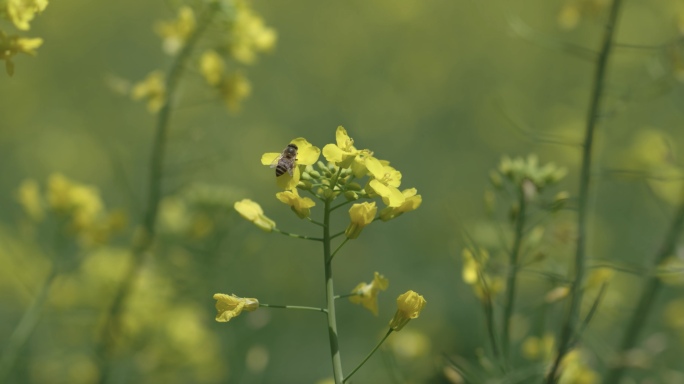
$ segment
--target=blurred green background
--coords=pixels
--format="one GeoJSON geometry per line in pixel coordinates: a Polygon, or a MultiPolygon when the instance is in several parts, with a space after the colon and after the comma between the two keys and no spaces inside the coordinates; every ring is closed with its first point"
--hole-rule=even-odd
{"type": "MultiPolygon", "coordinates": [[[[552,161],[569,169],[561,188],[575,195],[580,155],[578,146],[543,143],[540,136],[571,144],[581,140],[594,68],[593,62],[575,55],[562,42],[597,50],[606,14],[601,2],[578,1],[322,1],[254,2],[254,7],[278,34],[277,47],[244,70],[254,89],[239,113],[231,113],[201,85],[201,76],[191,72],[183,79],[182,99],[172,119],[163,193],[187,202],[191,193],[217,192],[226,210],[212,209],[203,217],[211,228],[194,237],[163,230],[130,303],[126,348],[117,358],[112,382],[313,383],[331,375],[325,319],[316,313],[264,309],[238,317],[227,324],[214,322],[214,292],[232,293],[274,304],[324,305],[323,269],[319,245],[261,232],[230,209],[234,200],[255,199],[282,230],[310,234],[318,228],[298,219],[277,199],[273,171],[259,164],[261,153],[279,151],[294,137],[304,137],[319,148],[334,141],[336,126],[343,125],[360,148],[369,148],[403,173],[402,188],[416,187],[423,198],[422,207],[391,222],[372,224],[359,239],[349,242],[335,260],[335,290],[345,293],[378,270],[390,280],[389,290],[380,294],[378,317],[344,300],[337,303],[344,370],[350,371],[378,341],[395,309],[395,297],[411,288],[427,298],[426,310],[397,336],[398,345],[376,356],[355,376],[355,382],[448,382],[441,354],[460,355],[477,365],[476,349],[489,345],[480,303],[460,277],[464,228],[485,246],[497,244],[498,235],[482,204],[489,173],[504,155],[538,154],[543,163],[552,161]],[[558,22],[569,4],[579,4],[576,26],[558,22]],[[522,38],[511,26],[523,23],[543,36],[522,38]]],[[[93,340],[126,263],[130,240],[143,208],[154,122],[144,105],[112,90],[112,79],[140,81],[153,69],[167,70],[170,62],[152,28],[156,21],[173,18],[176,11],[163,1],[52,1],[27,34],[45,38],[36,58],[17,57],[15,76],[0,75],[0,349],[11,335],[48,272],[51,259],[75,258],[74,267],[55,278],[41,321],[16,361],[9,383],[91,383],[99,376],[93,340]],[[48,177],[57,171],[73,181],[96,186],[108,211],[125,212],[129,225],[104,246],[56,245],[55,222],[31,223],[17,202],[17,188],[26,178],[35,179],[44,191],[48,177]]],[[[616,169],[652,170],[655,165],[679,176],[678,148],[684,137],[683,95],[677,76],[683,65],[677,23],[684,1],[625,2],[616,40],[623,44],[612,56],[597,144],[589,238],[590,257],[646,267],[661,240],[673,207],[667,193],[679,183],[655,183],[641,177],[607,172],[616,169]]],[[[677,287],[666,290],[652,315],[644,339],[659,336],[664,348],[644,349],[651,364],[632,376],[663,382],[684,382],[681,361],[684,326],[669,328],[662,311],[683,292],[677,287]]],[[[618,274],[611,288],[614,295],[587,333],[590,363],[598,373],[606,368],[600,356],[614,348],[642,279],[632,274],[618,274]]],[[[554,242],[573,212],[551,216],[544,239],[559,271],[567,274],[573,244],[554,242]]],[[[551,285],[527,275],[520,280],[520,313],[529,316],[551,285]]],[[[513,348],[534,331],[522,327],[513,348]]],[[[550,321],[550,331],[557,332],[561,321],[550,321]]],[[[508,226],[504,213],[498,217],[502,227],[508,226]]],[[[174,215],[172,198],[164,208],[174,215]]]]}

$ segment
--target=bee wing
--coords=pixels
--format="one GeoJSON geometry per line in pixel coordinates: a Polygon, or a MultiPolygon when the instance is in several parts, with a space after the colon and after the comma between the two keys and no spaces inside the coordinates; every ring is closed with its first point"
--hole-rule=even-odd
{"type": "Polygon", "coordinates": [[[293,177],[294,168],[295,166],[294,161],[292,165],[293,166],[288,167],[288,172],[291,177],[293,177]]]}
{"type": "Polygon", "coordinates": [[[278,164],[281,159],[282,159],[283,155],[281,154],[280,154],[271,162],[270,167],[270,168],[274,168],[277,167],[278,164]]]}

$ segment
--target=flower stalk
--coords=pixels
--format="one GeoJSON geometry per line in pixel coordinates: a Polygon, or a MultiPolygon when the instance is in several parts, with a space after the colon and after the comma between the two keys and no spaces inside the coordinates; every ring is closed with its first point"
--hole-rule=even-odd
{"type": "Polygon", "coordinates": [[[164,163],[170,119],[178,85],[184,73],[187,62],[193,52],[196,45],[219,8],[219,2],[211,2],[200,18],[197,27],[189,37],[181,50],[175,57],[165,84],[167,95],[161,108],[158,113],[149,166],[149,182],[146,199],[147,203],[142,219],[142,232],[134,241],[132,248],[132,261],[124,279],[119,286],[111,304],[106,321],[101,330],[96,353],[105,366],[102,368],[101,382],[106,382],[110,368],[108,361],[111,358],[120,329],[125,304],[130,296],[148,250],[153,244],[159,207],[162,195],[162,180],[164,173],[164,163]]]}
{"type": "Polygon", "coordinates": [[[333,368],[333,377],[336,384],[344,383],[341,359],[339,348],[337,329],[335,306],[335,297],[333,284],[332,265],[332,261],[330,227],[330,207],[331,199],[327,198],[324,203],[323,242],[326,298],[328,329],[331,356],[333,368]]]}
{"type": "Polygon", "coordinates": [[[516,282],[517,278],[519,257],[524,233],[526,209],[526,200],[525,193],[522,187],[518,191],[519,198],[518,203],[519,208],[515,219],[515,234],[513,246],[510,253],[509,264],[506,287],[506,297],[504,306],[502,347],[504,358],[508,364],[510,349],[510,338],[511,318],[514,310],[515,302],[515,298],[516,282]]]}
{"type": "Polygon", "coordinates": [[[393,331],[391,327],[384,336],[379,342],[373,349],[364,359],[348,376],[343,379],[343,382],[347,382],[369,359],[379,348],[386,340],[393,331]]]}
{"type": "Polygon", "coordinates": [[[601,48],[598,55],[595,72],[582,149],[582,162],[580,174],[580,182],[577,202],[578,206],[576,253],[575,254],[575,278],[571,288],[571,296],[568,312],[563,326],[555,360],[546,377],[546,383],[551,384],[557,382],[559,368],[564,357],[570,349],[575,330],[578,329],[580,306],[583,294],[582,289],[585,274],[587,222],[589,214],[588,209],[590,193],[592,154],[595,132],[601,110],[608,63],[613,44],[613,39],[617,26],[618,16],[622,0],[613,0],[606,25],[601,48]]]}

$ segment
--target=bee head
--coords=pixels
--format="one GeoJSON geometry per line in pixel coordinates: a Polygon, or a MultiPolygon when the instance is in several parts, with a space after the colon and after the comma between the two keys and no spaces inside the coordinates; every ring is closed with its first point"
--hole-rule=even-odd
{"type": "Polygon", "coordinates": [[[288,145],[285,150],[287,152],[291,154],[295,154],[298,149],[298,147],[294,144],[288,144],[288,145]]]}

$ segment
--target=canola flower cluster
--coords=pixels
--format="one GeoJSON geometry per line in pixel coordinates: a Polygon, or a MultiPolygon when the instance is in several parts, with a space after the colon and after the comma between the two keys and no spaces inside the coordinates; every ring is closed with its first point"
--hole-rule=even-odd
{"type": "MultiPolygon", "coordinates": [[[[44,11],[48,4],[48,0],[0,0],[0,17],[10,21],[17,30],[22,31],[28,31],[31,23],[36,15],[44,11]]],[[[27,54],[32,56],[36,56],[36,49],[40,47],[43,42],[43,38],[33,38],[25,37],[15,34],[11,34],[0,28],[0,60],[5,61],[5,68],[8,75],[10,76],[14,75],[15,65],[13,61],[13,57],[19,54],[27,54]]]]}
{"type": "Polygon", "coordinates": [[[17,199],[29,218],[36,223],[44,221],[47,212],[65,224],[66,231],[78,239],[82,245],[93,245],[106,243],[111,235],[123,229],[127,221],[124,214],[116,211],[107,213],[99,192],[95,187],[79,183],[71,180],[58,172],[48,177],[46,190],[42,194],[38,181],[31,179],[26,179],[20,185],[17,192],[17,199]]]}
{"type": "MultiPolygon", "coordinates": [[[[216,321],[227,322],[246,311],[254,311],[261,307],[272,307],[321,311],[328,315],[332,351],[338,348],[334,300],[347,296],[351,302],[362,306],[374,315],[378,316],[378,295],[389,287],[389,280],[377,271],[370,282],[362,282],[355,286],[349,294],[335,296],[332,290],[332,260],[346,242],[358,238],[365,228],[376,221],[389,221],[418,208],[423,200],[415,188],[401,189],[402,173],[391,165],[389,161],[376,158],[371,150],[356,148],[353,140],[341,125],[336,131],[336,141],[320,149],[303,138],[296,138],[290,142],[287,151],[263,153],[261,163],[277,170],[276,184],[283,190],[276,193],[276,198],[289,207],[298,218],[307,220],[323,228],[323,237],[318,238],[293,234],[280,230],[275,221],[269,218],[259,204],[249,199],[238,200],[234,205],[235,210],[244,218],[266,232],[277,232],[291,237],[322,242],[324,246],[324,259],[326,266],[326,292],[327,308],[292,306],[279,306],[261,303],[255,298],[246,298],[220,293],[214,295],[217,310],[216,321]],[[349,221],[346,229],[335,234],[330,233],[330,215],[336,210],[348,206],[349,221]],[[319,202],[323,204],[323,222],[312,219],[312,211],[319,202]],[[331,240],[344,235],[344,241],[331,253],[331,240]],[[319,160],[322,154],[327,162],[319,160]],[[377,207],[380,201],[385,207],[377,207]]],[[[352,376],[392,333],[402,330],[412,319],[418,318],[426,303],[425,299],[413,290],[409,290],[397,297],[397,309],[389,324],[388,332],[366,359],[343,380],[341,372],[341,363],[337,351],[332,353],[335,382],[340,383],[352,376]]]]}
{"type": "MultiPolygon", "coordinates": [[[[211,0],[206,3],[219,6],[215,16],[211,21],[198,20],[197,10],[187,5],[179,7],[176,19],[158,22],[155,26],[155,32],[161,37],[163,51],[172,56],[177,56],[201,26],[199,23],[210,22],[213,28],[211,32],[217,36],[212,39],[212,46],[204,50],[194,62],[197,71],[223,101],[228,109],[233,112],[238,111],[243,100],[250,96],[252,90],[251,85],[240,66],[255,64],[258,54],[271,51],[277,42],[277,35],[274,29],[267,26],[262,18],[252,7],[249,0],[227,0],[223,1],[211,0]]],[[[158,112],[167,100],[167,76],[162,70],[154,70],[142,81],[134,84],[131,90],[131,97],[135,100],[146,100],[148,109],[152,114],[158,112]]]]}

